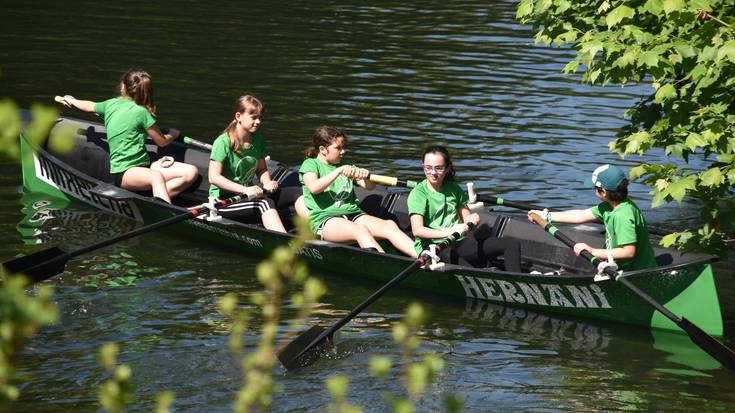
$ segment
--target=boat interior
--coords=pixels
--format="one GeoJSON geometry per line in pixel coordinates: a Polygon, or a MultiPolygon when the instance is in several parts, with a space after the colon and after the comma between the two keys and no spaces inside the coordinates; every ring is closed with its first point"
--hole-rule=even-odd
{"type": "MultiPolygon", "coordinates": [[[[502,213],[485,206],[474,211],[481,214],[482,221],[491,226],[492,236],[517,239],[521,244],[522,270],[526,273],[557,274],[592,274],[596,271],[589,262],[574,255],[570,249],[534,224],[527,221],[523,212],[517,211],[502,213]]],[[[88,175],[108,184],[113,182],[109,172],[109,159],[105,130],[103,125],[61,117],[54,128],[67,128],[73,131],[77,141],[75,148],[71,153],[56,156],[67,164],[88,175]]],[[[209,152],[178,142],[159,148],[151,141],[146,144],[152,160],[165,156],[172,156],[178,161],[196,165],[199,169],[199,180],[173,201],[178,205],[188,207],[206,202],[208,193],[207,173],[209,161],[209,152]]],[[[377,217],[393,220],[410,235],[409,218],[406,201],[409,191],[404,188],[387,188],[380,186],[370,192],[356,187],[356,192],[364,211],[377,217]]],[[[295,168],[285,166],[269,158],[267,164],[272,177],[279,182],[280,190],[276,202],[285,228],[293,228],[294,202],[301,193],[301,188],[295,168]]],[[[675,266],[695,260],[699,261],[709,256],[698,254],[685,254],[666,249],[654,248],[660,266],[675,266]]],[[[584,231],[577,228],[561,226],[575,241],[604,246],[603,226],[588,227],[584,231]]],[[[499,270],[504,270],[502,257],[497,257],[491,264],[499,270]]],[[[245,224],[261,225],[259,220],[245,224]]],[[[151,196],[149,192],[140,195],[151,196]]]]}

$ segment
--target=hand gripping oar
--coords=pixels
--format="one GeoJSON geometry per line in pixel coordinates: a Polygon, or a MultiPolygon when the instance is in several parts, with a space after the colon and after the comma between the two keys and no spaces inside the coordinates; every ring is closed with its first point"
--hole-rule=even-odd
{"type": "MultiPolygon", "coordinates": [[[[430,260],[430,253],[425,249],[414,262],[356,307],[348,314],[326,330],[319,326],[314,326],[289,343],[278,352],[277,357],[288,371],[312,365],[328,349],[332,347],[332,340],[333,334],[388,291],[420,268],[430,260]]],[[[461,233],[455,233],[436,245],[437,252],[446,248],[461,237],[461,233]]],[[[474,225],[469,223],[470,230],[474,225]]]]}
{"type": "Polygon", "coordinates": [[[410,188],[414,188],[417,184],[417,182],[409,180],[403,180],[393,177],[378,175],[374,174],[370,174],[368,177],[369,180],[375,183],[380,184],[387,186],[393,186],[410,188]]]}
{"type": "MultiPolygon", "coordinates": [[[[626,287],[651,306],[668,318],[683,330],[690,338],[693,342],[718,361],[725,366],[731,369],[735,369],[735,352],[708,334],[684,317],[678,317],[633,284],[622,275],[617,274],[616,271],[609,267],[605,267],[604,272],[613,279],[626,287]]],[[[533,213],[531,217],[533,221],[554,237],[569,247],[573,249],[575,242],[537,214],[533,213]]],[[[580,255],[596,266],[602,261],[585,249],[580,255]]]]}
{"type": "MultiPolygon", "coordinates": [[[[6,273],[21,273],[27,275],[34,283],[48,279],[62,272],[68,260],[72,258],[109,245],[167,226],[195,217],[208,211],[208,206],[200,206],[186,212],[134,230],[121,235],[98,242],[71,252],[65,252],[57,247],[48,248],[35,253],[6,262],[2,264],[6,273]]],[[[216,202],[214,207],[221,208],[249,198],[242,194],[216,202]]]]}

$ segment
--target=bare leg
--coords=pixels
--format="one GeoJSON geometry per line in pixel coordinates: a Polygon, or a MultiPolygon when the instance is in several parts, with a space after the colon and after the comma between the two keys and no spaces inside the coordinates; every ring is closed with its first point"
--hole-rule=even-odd
{"type": "Polygon", "coordinates": [[[414,247],[414,241],[405,234],[397,225],[394,221],[379,218],[365,214],[356,219],[356,223],[366,226],[374,237],[386,239],[390,241],[393,246],[403,253],[410,257],[416,257],[416,251],[414,247]]]}
{"type": "Polygon", "coordinates": [[[303,195],[298,197],[294,204],[295,212],[296,210],[297,215],[304,217],[308,217],[309,215],[309,211],[305,204],[305,201],[303,195]]]}
{"type": "Polygon", "coordinates": [[[270,209],[261,214],[262,221],[266,229],[285,233],[286,231],[283,225],[277,210],[275,209],[270,209]]]}
{"type": "Polygon", "coordinates": [[[322,238],[328,241],[339,242],[356,241],[361,248],[374,248],[381,252],[384,252],[367,227],[361,225],[340,217],[335,217],[328,220],[325,224],[322,230],[322,238]]]}
{"type": "Polygon", "coordinates": [[[164,176],[160,172],[144,167],[132,167],[124,173],[121,183],[121,187],[127,189],[135,191],[151,190],[154,196],[162,199],[169,203],[171,203],[164,176]]]}
{"type": "Polygon", "coordinates": [[[151,164],[150,169],[158,171],[163,175],[166,182],[167,191],[171,197],[174,197],[189,187],[196,179],[198,172],[197,166],[180,162],[175,162],[170,166],[165,168],[161,167],[160,162],[158,161],[151,164]]]}

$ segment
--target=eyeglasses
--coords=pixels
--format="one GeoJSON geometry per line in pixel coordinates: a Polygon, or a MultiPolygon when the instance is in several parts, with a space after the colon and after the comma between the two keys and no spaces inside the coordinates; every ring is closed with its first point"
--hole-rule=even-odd
{"type": "Polygon", "coordinates": [[[423,168],[426,173],[430,173],[434,171],[439,174],[443,173],[447,170],[446,166],[443,165],[439,166],[423,165],[423,168]]]}

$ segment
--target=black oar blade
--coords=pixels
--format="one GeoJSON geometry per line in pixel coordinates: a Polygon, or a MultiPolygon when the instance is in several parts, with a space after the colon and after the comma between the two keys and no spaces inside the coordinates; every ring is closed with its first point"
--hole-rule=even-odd
{"type": "Polygon", "coordinates": [[[688,334],[692,341],[700,347],[711,356],[718,361],[725,367],[735,370],[735,353],[730,349],[692,323],[687,319],[682,317],[680,322],[676,323],[688,334]]]}
{"type": "Polygon", "coordinates": [[[315,326],[300,335],[280,350],[277,354],[279,360],[287,370],[293,370],[305,367],[312,364],[333,348],[332,337],[328,336],[302,354],[301,353],[306,348],[326,330],[319,326],[315,326]]]}
{"type": "Polygon", "coordinates": [[[34,253],[8,261],[2,264],[6,274],[24,274],[31,278],[33,282],[37,282],[45,280],[63,272],[67,260],[58,258],[66,254],[64,251],[57,247],[53,247],[34,253]]]}

